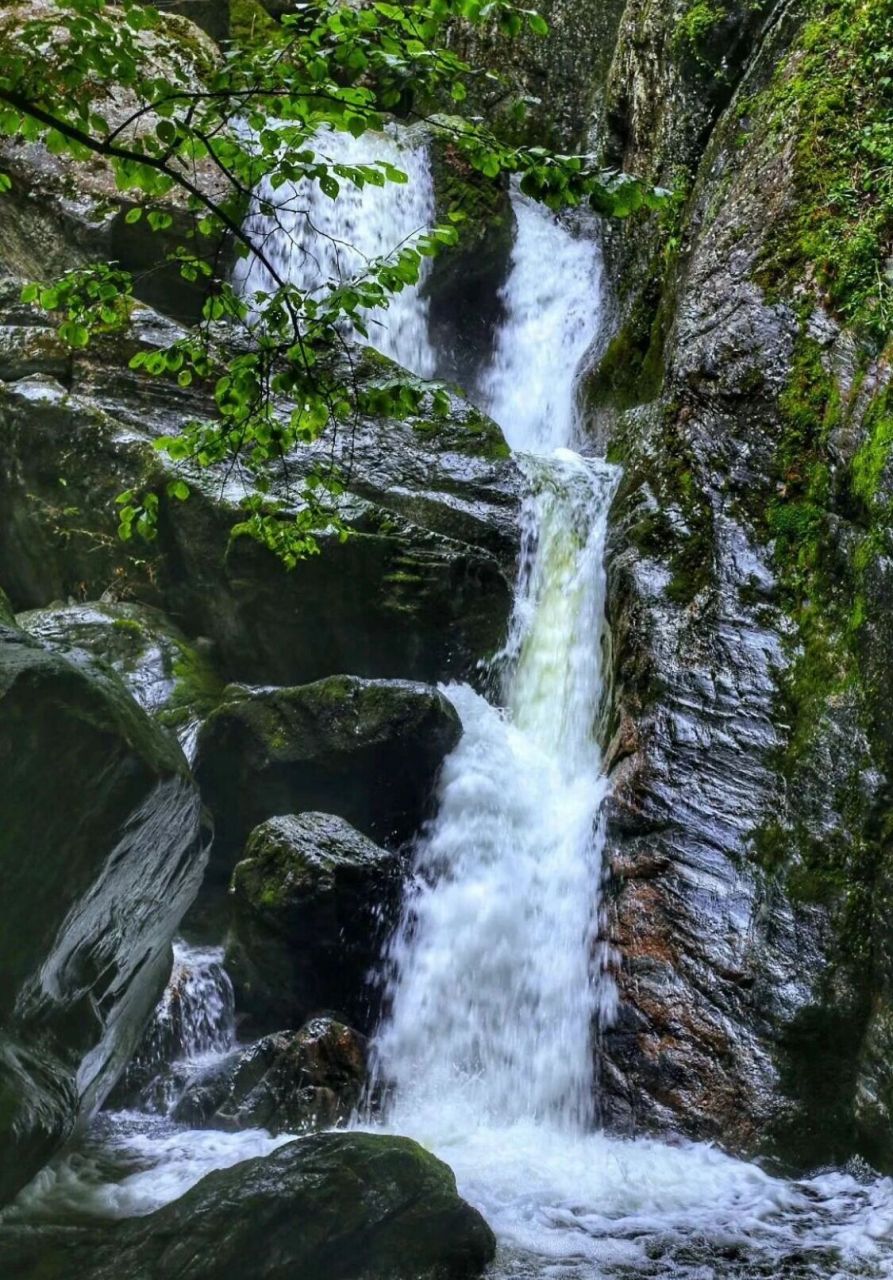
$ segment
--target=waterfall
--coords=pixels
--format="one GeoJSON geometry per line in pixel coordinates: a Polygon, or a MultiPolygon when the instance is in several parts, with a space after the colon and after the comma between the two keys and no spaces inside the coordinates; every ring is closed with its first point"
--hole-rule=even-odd
{"type": "MultiPolygon", "coordinates": [[[[255,194],[245,227],[280,276],[312,296],[364,273],[373,260],[383,258],[406,246],[432,225],[435,217],[434,184],[427,150],[423,144],[402,141],[396,131],[353,138],[350,134],[322,130],[313,143],[319,157],[335,165],[354,166],[383,161],[406,175],[406,185],[390,184],[387,189],[395,198],[385,199],[381,188],[369,182],[361,188],[342,177],[337,200],[325,195],[317,183],[286,184],[275,190],[266,181],[255,194]]],[[[437,360],[428,336],[428,303],[421,289],[429,260],[423,259],[420,283],[392,296],[389,306],[365,313],[370,345],[422,378],[433,377],[437,360]]],[[[276,286],[265,266],[257,257],[238,262],[233,283],[249,300],[257,291],[270,291],[276,286]]]]}
{"type": "Polygon", "coordinates": [[[481,381],[480,392],[484,407],[502,427],[508,441],[515,450],[543,453],[574,444],[578,434],[576,387],[580,364],[599,331],[602,294],[602,260],[592,236],[573,236],[551,213],[529,200],[515,194],[513,202],[517,231],[507,280],[501,291],[506,318],[498,333],[493,362],[481,381]]]}
{"type": "MultiPolygon", "coordinates": [[[[391,952],[393,1013],[375,1040],[378,1073],[395,1089],[391,1123],[414,1128],[424,1114],[425,1128],[546,1117],[582,1128],[593,1115],[593,1028],[612,1006],[612,991],[596,966],[602,837],[598,814],[605,791],[596,728],[603,687],[604,539],[616,469],[563,449],[521,459],[531,488],[524,509],[523,549],[499,710],[465,685],[446,689],[463,722],[464,736],[442,771],[438,817],[418,850],[414,880],[391,952]]],[[[568,446],[575,436],[574,387],[578,366],[598,327],[599,257],[593,239],[573,239],[549,212],[516,196],[518,235],[505,297],[506,319],[483,395],[513,443],[529,447],[568,446]],[[555,278],[541,270],[544,259],[556,268],[555,278]]]]}
{"type": "Polygon", "coordinates": [[[174,942],[172,972],[139,1051],[125,1074],[124,1085],[127,1092],[139,1098],[141,1109],[161,1114],[170,1113],[186,1086],[195,1075],[227,1055],[236,1044],[234,998],[232,985],[224,967],[222,947],[193,947],[181,940],[174,942]]]}
{"type": "MultiPolygon", "coordinates": [[[[495,1274],[502,1280],[674,1275],[674,1280],[718,1280],[719,1275],[787,1274],[787,1256],[804,1256],[803,1278],[826,1280],[831,1252],[870,1268],[893,1218],[893,1185],[831,1173],[802,1184],[787,1183],[704,1144],[616,1140],[598,1131],[593,1038],[616,1013],[616,992],[599,942],[604,834],[598,817],[606,792],[597,732],[605,692],[604,563],[607,517],[618,469],[582,453],[577,378],[601,324],[602,268],[597,238],[514,193],[516,237],[490,366],[468,394],[501,425],[528,482],[522,513],[522,550],[509,638],[496,666],[502,679],[492,703],[464,684],[445,688],[463,722],[463,738],[442,769],[436,816],[418,844],[401,923],[386,954],[391,1012],[373,1039],[374,1097],[384,1098],[384,1110],[357,1123],[415,1137],[454,1168],[461,1193],[481,1209],[501,1243],[495,1274]],[[745,1271],[717,1270],[712,1263],[738,1251],[745,1271]]],[[[340,241],[356,240],[367,257],[392,250],[434,213],[431,172],[423,149],[409,151],[393,135],[326,141],[325,150],[360,161],[384,157],[410,174],[410,186],[342,193],[337,202],[301,192],[310,220],[255,211],[255,229],[291,279],[309,289],[357,269],[358,261],[340,241]]],[[[427,304],[417,290],[406,290],[370,330],[370,342],[418,375],[430,376],[439,366],[428,332],[427,304]]],[[[264,287],[256,269],[242,287],[264,287]]]]}

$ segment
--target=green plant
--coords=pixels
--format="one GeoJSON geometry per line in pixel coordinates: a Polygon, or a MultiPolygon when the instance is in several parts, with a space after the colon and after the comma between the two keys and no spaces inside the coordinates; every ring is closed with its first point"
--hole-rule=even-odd
{"type": "MultiPolygon", "coordinates": [[[[406,182],[405,174],[387,161],[348,165],[327,159],[319,130],[347,131],[354,136],[381,129],[390,116],[428,120],[430,129],[444,131],[461,162],[487,181],[516,175],[524,192],[554,208],[585,202],[616,217],[659,204],[662,196],[626,175],[595,170],[588,157],[505,143],[482,119],[439,118],[435,108],[455,110],[474,80],[488,74],[466,63],[446,42],[445,28],[454,21],[486,22],[508,36],[547,31],[541,15],[505,0],[418,0],[406,5],[313,0],[274,24],[252,22],[248,39],[231,45],[214,65],[200,41],[190,42],[155,9],[132,0],[66,0],[30,19],[15,1],[0,12],[0,136],[44,146],[78,164],[104,160],[131,206],[125,219],[163,233],[173,225],[172,197],[178,193],[193,221],[188,243],[170,251],[185,280],[205,286],[202,322],[162,350],[137,352],[132,366],[185,387],[199,381],[212,389],[216,414],[158,442],[178,473],[166,484],[169,499],[187,500],[195,468],[238,465],[253,491],[232,533],[255,537],[289,565],[314,551],[320,528],[346,534],[335,507],[341,481],[334,467],[320,469],[289,508],[270,497],[271,478],[293,448],[350,425],[364,412],[406,417],[430,400],[433,413],[445,412],[446,395],[400,376],[360,387],[326,356],[341,347],[345,320],[363,337],[366,315],[418,280],[422,259],[457,241],[460,210],[348,280],[318,292],[298,289],[241,225],[243,202],[259,184],[314,183],[333,200],[347,187],[406,182]],[[228,237],[241,257],[256,256],[272,284],[249,300],[238,295],[204,245],[228,237]],[[211,166],[224,185],[219,195],[193,176],[199,166],[211,166]],[[121,98],[133,105],[122,122],[112,108],[121,98]]],[[[62,336],[76,348],[125,318],[132,285],[118,268],[103,263],[70,273],[55,285],[31,285],[24,296],[58,314],[62,336]]],[[[128,492],[119,499],[121,537],[154,536],[159,494],[128,492]]]]}

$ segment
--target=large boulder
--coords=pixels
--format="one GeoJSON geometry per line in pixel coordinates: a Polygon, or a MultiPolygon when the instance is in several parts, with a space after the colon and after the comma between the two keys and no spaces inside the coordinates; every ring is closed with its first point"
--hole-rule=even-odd
{"type": "Polygon", "coordinates": [[[20,613],[16,623],[48,646],[63,653],[81,649],[104,662],[118,674],[140,706],[161,723],[175,729],[188,757],[193,749],[200,721],[218,704],[224,686],[217,677],[205,643],[192,643],[158,609],[126,602],[102,601],[54,606],[20,613]]]}
{"type": "MultiPolygon", "coordinates": [[[[94,262],[115,262],[134,274],[135,295],[183,319],[198,320],[208,284],[185,281],[177,264],[166,260],[178,250],[201,254],[216,267],[225,246],[219,235],[201,244],[194,235],[195,217],[185,193],[176,188],[160,201],[172,220],[164,232],[153,232],[145,219],[129,223],[126,216],[138,204],[134,193],[121,193],[111,163],[95,155],[89,163],[54,154],[43,144],[12,138],[0,142],[0,156],[12,185],[0,201],[0,264],[30,280],[50,281],[70,269],[94,262]]],[[[195,24],[178,12],[162,13],[152,28],[135,34],[135,43],[145,54],[145,71],[188,91],[200,90],[221,55],[212,40],[195,24]]],[[[77,15],[44,0],[12,0],[0,10],[0,57],[5,47],[15,55],[31,22],[45,24],[38,41],[51,65],[67,44],[67,30],[77,15]]],[[[118,84],[109,95],[97,90],[94,109],[106,119],[111,130],[120,128],[122,145],[156,129],[160,118],[154,111],[137,111],[141,104],[130,88],[118,84]]],[[[191,177],[202,193],[221,204],[232,200],[233,192],[211,159],[197,162],[191,177]]],[[[215,15],[220,31],[228,25],[226,0],[174,0],[158,8],[190,10],[189,16],[215,15]]]]}
{"type": "MultiPolygon", "coordinates": [[[[248,537],[230,538],[232,527],[244,519],[243,491],[221,471],[188,476],[193,495],[184,503],[166,497],[163,459],[152,446],[157,435],[175,436],[185,422],[215,414],[207,386],[183,388],[127,367],[132,354],[173,343],[183,332],[148,308],[136,307],[126,331],[98,341],[85,352],[66,353],[46,319],[18,302],[15,281],[0,281],[0,579],[18,610],[44,606],[49,600],[123,600],[158,606],[188,634],[213,640],[225,678],[256,683],[297,684],[347,670],[369,677],[466,678],[504,642],[518,551],[517,515],[522,481],[497,427],[455,396],[445,419],[424,411],[408,421],[369,418],[292,456],[275,492],[290,510],[305,470],[330,466],[330,451],[347,480],[342,515],[354,532],[346,542],[324,533],[318,553],[288,571],[272,553],[248,537]],[[118,539],[116,497],[127,488],[160,494],[159,534],[154,543],[118,539]]],[[[359,353],[351,376],[371,384],[393,378],[397,368],[380,357],[359,353]]]]}
{"type": "Polygon", "coordinates": [[[361,1101],[366,1075],[366,1045],[363,1036],[330,1017],[317,1017],[296,1032],[276,1032],[243,1049],[238,1049],[187,1085],[173,1110],[173,1118],[192,1127],[232,1130],[263,1128],[276,1135],[330,1127],[347,1120],[361,1101]]]}
{"type": "Polygon", "coordinates": [[[104,1228],[56,1230],[0,1226],[0,1268],[21,1280],[117,1280],[124,1274],[131,1280],[284,1280],[292,1276],[307,1280],[471,1280],[482,1275],[495,1253],[495,1238],[480,1214],[457,1195],[455,1178],[447,1166],[409,1139],[358,1133],[316,1135],[284,1145],[275,1153],[207,1176],[180,1199],[149,1216],[104,1228]]]}
{"type": "Polygon", "coordinates": [[[252,832],[245,849],[245,858],[235,868],[231,883],[232,921],[226,948],[226,967],[233,981],[237,1010],[260,1030],[299,1025],[309,1013],[326,1008],[336,1009],[365,1028],[370,1024],[376,993],[369,979],[400,895],[402,859],[368,840],[342,819],[329,814],[313,812],[270,819],[252,832]]]}
{"type": "Polygon", "coordinates": [[[0,1199],[27,1182],[78,1123],[100,1105],[132,1053],[168,972],[172,936],[200,883],[204,863],[198,794],[178,744],[140,709],[113,674],[92,664],[83,653],[62,657],[16,629],[0,625],[0,864],[4,885],[4,909],[0,939],[0,1121],[5,1156],[0,1167],[0,1199]]]}
{"type": "Polygon", "coordinates": [[[414,833],[424,817],[440,764],[462,736],[458,714],[442,693],[429,686],[398,680],[366,680],[351,676],[336,676],[292,689],[231,687],[220,707],[209,717],[200,734],[196,769],[204,798],[214,815],[218,836],[214,865],[229,872],[251,829],[271,816],[321,810],[340,815],[373,840],[391,844],[401,843],[414,833]]]}

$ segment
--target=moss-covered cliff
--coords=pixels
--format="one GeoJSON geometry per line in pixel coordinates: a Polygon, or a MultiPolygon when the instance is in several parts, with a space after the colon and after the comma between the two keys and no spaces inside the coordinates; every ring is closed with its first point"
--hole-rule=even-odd
{"type": "Polygon", "coordinates": [[[596,430],[625,472],[616,507],[612,595],[617,661],[614,927],[626,954],[626,1013],[606,1046],[617,1119],[723,1137],[749,1149],[772,1147],[804,1163],[859,1149],[881,1161],[892,1157],[883,1133],[892,1095],[885,1050],[890,999],[888,779],[890,775],[890,502],[891,162],[893,147],[888,60],[893,24],[890,4],[831,0],[775,5],[714,3],[656,6],[630,1],[621,23],[606,94],[609,155],[676,190],[661,218],[611,234],[608,247],[616,288],[617,331],[588,387],[596,430]]]}

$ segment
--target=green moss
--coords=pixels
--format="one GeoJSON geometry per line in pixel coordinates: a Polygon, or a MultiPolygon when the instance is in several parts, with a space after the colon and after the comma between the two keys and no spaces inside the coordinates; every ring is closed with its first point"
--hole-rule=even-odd
{"type": "Polygon", "coordinates": [[[690,175],[680,171],[674,180],[672,197],[663,206],[655,228],[652,215],[637,215],[649,218],[649,231],[653,239],[647,262],[635,275],[645,282],[638,294],[627,302],[626,319],[610,342],[596,368],[586,381],[585,392],[590,408],[610,407],[622,409],[654,401],[660,393],[664,372],[664,351],[673,305],[666,286],[672,276],[679,254],[684,216],[690,185],[690,175]]]}
{"type": "Polygon", "coordinates": [[[8,597],[1,587],[0,590],[0,625],[4,625],[15,626],[15,618],[13,609],[8,597]]]}
{"type": "Polygon", "coordinates": [[[279,29],[278,25],[258,0],[230,0],[230,33],[233,40],[246,46],[262,43],[265,37],[279,29]]]}
{"type": "Polygon", "coordinates": [[[460,414],[451,414],[441,418],[412,420],[412,429],[420,435],[436,439],[440,447],[449,448],[461,453],[494,461],[503,460],[511,456],[511,450],[497,424],[477,411],[472,409],[460,414]]]}
{"type": "Polygon", "coordinates": [[[118,633],[136,639],[143,640],[145,632],[142,626],[137,620],[129,618],[118,617],[113,620],[111,625],[113,630],[118,633]]]}
{"type": "Polygon", "coordinates": [[[207,716],[220,705],[225,686],[210,662],[195,649],[183,644],[178,644],[178,655],[174,661],[171,672],[175,682],[169,703],[158,719],[169,726],[177,726],[197,716],[203,718],[207,716]]]}
{"type": "Polygon", "coordinates": [[[867,438],[855,455],[852,464],[852,487],[855,494],[866,504],[871,506],[877,503],[882,481],[893,449],[893,389],[887,387],[874,401],[866,417],[867,438]]]}
{"type": "Polygon", "coordinates": [[[673,44],[676,52],[692,56],[699,65],[710,66],[713,61],[712,49],[713,39],[728,16],[728,6],[715,0],[692,0],[677,20],[673,35],[673,44]]]}
{"type": "Polygon", "coordinates": [[[626,430],[633,440],[615,437],[610,458],[626,468],[623,484],[635,490],[645,482],[657,500],[657,508],[646,512],[628,532],[629,541],[644,554],[668,563],[671,575],[666,594],[676,604],[687,605],[712,584],[713,578],[714,523],[712,507],[698,478],[695,453],[685,432],[678,405],[671,403],[663,407],[647,459],[636,458],[634,451],[640,425],[632,414],[627,421],[626,430]]]}
{"type": "Polygon", "coordinates": [[[893,9],[887,0],[809,0],[808,19],[793,50],[783,62],[769,88],[756,99],[755,112],[762,117],[769,140],[795,138],[791,152],[795,199],[788,201],[784,215],[774,221],[757,277],[766,288],[786,294],[810,274],[832,309],[865,336],[881,344],[893,328],[893,284],[885,267],[893,232],[893,140],[889,87],[889,51],[893,44],[893,9]]]}
{"type": "Polygon", "coordinates": [[[854,460],[851,476],[835,477],[836,456],[830,446],[830,433],[849,418],[859,383],[845,404],[817,344],[807,336],[804,325],[794,356],[790,382],[780,398],[781,430],[776,449],[775,494],[762,513],[751,513],[774,542],[780,604],[795,625],[791,664],[783,681],[777,721],[789,727],[787,740],[774,762],[794,802],[789,819],[771,823],[757,833],[756,852],[763,867],[784,880],[786,892],[794,901],[823,903],[836,913],[841,954],[850,961],[863,961],[871,952],[873,896],[881,848],[872,831],[875,815],[863,785],[863,773],[872,767],[872,758],[856,759],[843,777],[816,777],[823,768],[815,749],[827,736],[829,722],[843,715],[852,735],[869,744],[867,752],[884,752],[876,736],[872,705],[876,695],[866,687],[860,635],[867,616],[865,575],[885,543],[887,517],[870,510],[862,537],[842,539],[838,530],[852,490],[875,497],[889,448],[885,393],[876,398],[863,422],[870,434],[854,460]],[[809,821],[808,789],[818,786],[832,789],[827,797],[841,821],[838,829],[817,831],[809,821]]]}

